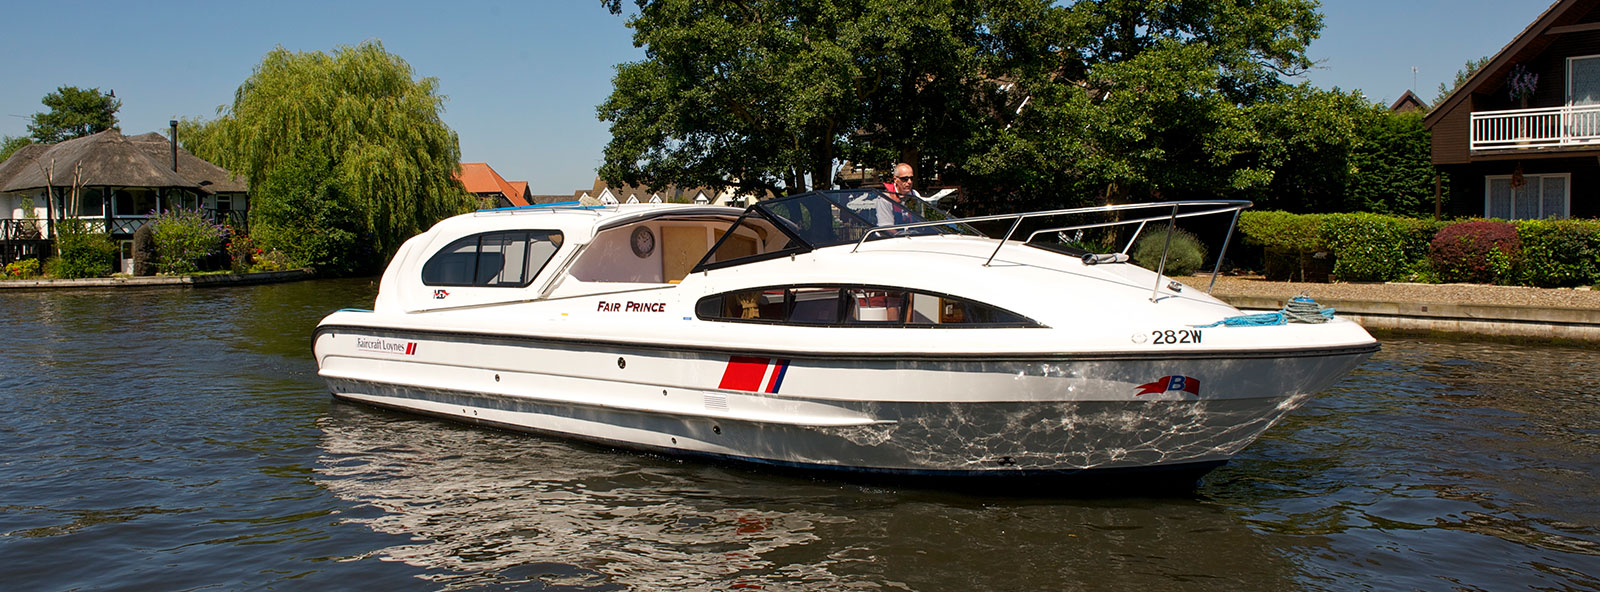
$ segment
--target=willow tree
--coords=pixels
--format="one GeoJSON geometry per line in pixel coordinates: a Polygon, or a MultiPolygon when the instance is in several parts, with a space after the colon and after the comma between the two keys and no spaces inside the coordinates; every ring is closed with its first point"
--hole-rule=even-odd
{"type": "Polygon", "coordinates": [[[405,60],[387,52],[378,41],[321,52],[291,52],[280,47],[268,53],[236,92],[232,105],[219,107],[217,120],[185,122],[182,138],[191,151],[250,180],[252,233],[262,247],[281,250],[297,262],[337,272],[364,271],[381,262],[405,240],[445,217],[469,210],[473,202],[453,177],[460,155],[457,136],[439,118],[444,100],[435,77],[417,78],[405,60]]]}

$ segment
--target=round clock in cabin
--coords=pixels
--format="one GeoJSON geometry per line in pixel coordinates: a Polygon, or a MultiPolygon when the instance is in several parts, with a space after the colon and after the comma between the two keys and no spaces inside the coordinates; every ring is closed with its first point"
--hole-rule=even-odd
{"type": "Polygon", "coordinates": [[[647,227],[638,227],[633,232],[631,236],[631,245],[633,253],[640,258],[645,258],[651,255],[655,248],[655,237],[651,230],[647,227]]]}

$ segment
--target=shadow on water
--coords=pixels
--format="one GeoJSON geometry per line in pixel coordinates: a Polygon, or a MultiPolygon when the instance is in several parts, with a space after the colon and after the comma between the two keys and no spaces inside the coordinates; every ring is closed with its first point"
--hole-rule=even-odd
{"type": "Polygon", "coordinates": [[[364,278],[219,289],[0,294],[0,317],[8,329],[0,358],[0,450],[0,555],[29,560],[0,562],[0,581],[14,589],[193,588],[648,590],[679,589],[1103,590],[1600,589],[1600,394],[1600,354],[1581,348],[1391,337],[1379,354],[1323,396],[1315,398],[1189,492],[1131,490],[1112,497],[1062,498],[1060,489],[1035,488],[1006,495],[806,478],[618,452],[546,438],[464,426],[331,401],[310,357],[310,331],[322,316],[341,307],[369,307],[376,287],[364,278]]]}

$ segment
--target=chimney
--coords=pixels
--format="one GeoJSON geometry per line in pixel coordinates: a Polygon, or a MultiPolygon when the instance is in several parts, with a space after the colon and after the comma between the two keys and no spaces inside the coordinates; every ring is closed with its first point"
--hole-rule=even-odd
{"type": "Polygon", "coordinates": [[[171,129],[172,170],[176,173],[178,170],[178,161],[176,137],[177,138],[178,121],[174,119],[168,121],[171,129]]]}

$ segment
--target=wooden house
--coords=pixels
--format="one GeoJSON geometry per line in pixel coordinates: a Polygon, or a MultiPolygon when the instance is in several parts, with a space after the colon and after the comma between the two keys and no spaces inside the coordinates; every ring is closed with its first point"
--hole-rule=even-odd
{"type": "Polygon", "coordinates": [[[1558,0],[1430,112],[1424,121],[1432,136],[1432,162],[1450,179],[1445,205],[1447,214],[1505,219],[1600,217],[1600,0],[1558,0]]]}

